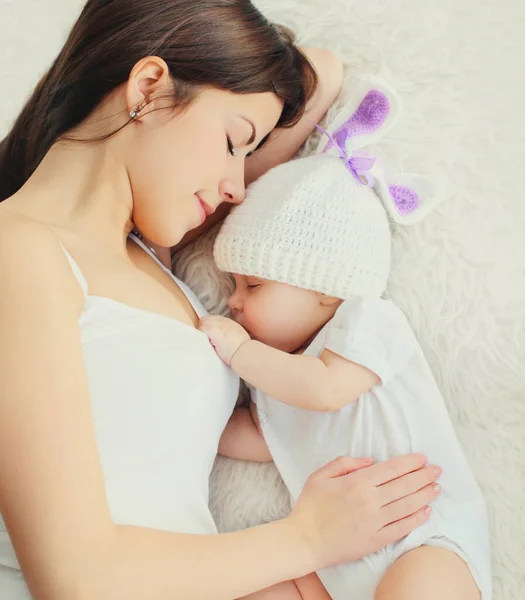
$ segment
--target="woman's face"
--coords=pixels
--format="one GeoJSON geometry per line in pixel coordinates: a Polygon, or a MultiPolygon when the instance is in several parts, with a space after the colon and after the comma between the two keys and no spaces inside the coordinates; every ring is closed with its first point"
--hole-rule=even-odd
{"type": "Polygon", "coordinates": [[[197,227],[223,202],[240,203],[245,198],[244,171],[246,157],[276,125],[282,110],[282,103],[274,93],[248,94],[242,95],[210,88],[202,90],[186,111],[167,118],[165,110],[156,111],[148,105],[142,112],[135,125],[133,144],[128,151],[127,167],[134,200],[133,221],[145,236],[158,245],[167,247],[176,245],[188,231],[197,227]]]}

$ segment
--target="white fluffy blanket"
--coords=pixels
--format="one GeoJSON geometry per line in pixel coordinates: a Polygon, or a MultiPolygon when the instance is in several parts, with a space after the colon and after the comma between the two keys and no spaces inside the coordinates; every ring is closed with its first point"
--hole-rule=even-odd
{"type": "MultiPolygon", "coordinates": [[[[395,257],[389,292],[408,315],[440,384],[461,442],[489,502],[493,541],[495,600],[521,600],[525,597],[525,280],[525,209],[521,160],[525,159],[525,111],[521,108],[525,94],[525,45],[522,40],[525,29],[525,3],[521,0],[375,0],[259,0],[268,16],[295,29],[302,43],[330,48],[340,53],[346,64],[345,90],[351,89],[353,76],[363,73],[382,74],[400,92],[406,110],[394,129],[380,145],[379,152],[390,169],[428,173],[441,183],[445,201],[423,224],[396,230],[395,257]]],[[[4,133],[30,89],[57,52],[84,0],[0,0],[0,134],[4,133]]],[[[212,483],[212,505],[221,530],[232,530],[285,515],[289,501],[274,468],[218,459],[212,483]]],[[[228,282],[216,280],[209,254],[210,242],[205,239],[179,257],[178,270],[211,309],[223,310],[228,282]]]]}
{"type": "MultiPolygon", "coordinates": [[[[522,1],[408,0],[373,2],[359,0],[267,0],[258,2],[270,18],[293,27],[302,43],[335,49],[345,61],[346,73],[342,101],[356,74],[371,73],[386,77],[401,94],[405,110],[395,127],[378,146],[378,152],[392,171],[412,171],[429,174],[439,183],[444,198],[438,209],[419,225],[395,229],[394,263],[388,292],[408,316],[436,376],[466,454],[485,493],[489,505],[493,544],[495,600],[522,600],[525,595],[525,203],[522,196],[525,119],[521,105],[524,97],[525,48],[519,37],[525,32],[525,9],[522,1]]],[[[212,506],[221,530],[233,530],[278,518],[288,511],[288,497],[272,464],[261,466],[218,458],[212,484],[212,506]]],[[[201,295],[210,310],[223,311],[228,282],[216,276],[209,254],[211,240],[202,240],[181,255],[176,271],[201,295]]]]}

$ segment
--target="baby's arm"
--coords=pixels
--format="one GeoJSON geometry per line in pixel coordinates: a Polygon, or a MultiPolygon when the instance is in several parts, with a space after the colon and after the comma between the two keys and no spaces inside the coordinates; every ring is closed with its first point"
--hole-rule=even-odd
{"type": "Polygon", "coordinates": [[[200,329],[208,335],[218,354],[237,374],[254,387],[266,394],[286,404],[300,408],[317,411],[331,411],[336,410],[356,399],[379,382],[379,378],[370,370],[327,350],[323,351],[320,357],[289,354],[250,339],[245,330],[235,322],[221,317],[207,317],[201,321],[200,329]]]}
{"type": "Polygon", "coordinates": [[[337,410],[355,400],[379,382],[379,378],[371,371],[332,352],[325,349],[319,357],[289,354],[252,340],[243,344],[234,355],[231,364],[234,371],[246,381],[266,394],[286,404],[300,408],[317,411],[332,411],[337,410]]]}
{"type": "Polygon", "coordinates": [[[245,460],[257,462],[272,462],[272,458],[258,426],[258,420],[255,406],[252,402],[250,408],[242,407],[236,408],[225,429],[220,440],[218,451],[220,455],[240,460],[245,460]]]}

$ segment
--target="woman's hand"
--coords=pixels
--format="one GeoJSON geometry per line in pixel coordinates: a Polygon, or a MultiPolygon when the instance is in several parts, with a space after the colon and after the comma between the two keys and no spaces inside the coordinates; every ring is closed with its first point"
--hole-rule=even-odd
{"type": "Polygon", "coordinates": [[[243,327],[234,321],[221,316],[209,316],[201,319],[199,323],[198,329],[207,335],[220,358],[229,366],[234,355],[242,344],[250,340],[249,334],[245,331],[243,327]]]}
{"type": "Polygon", "coordinates": [[[434,483],[441,473],[440,469],[434,466],[426,466],[426,457],[419,455],[408,455],[371,466],[373,461],[343,457],[336,459],[310,476],[291,514],[288,518],[312,552],[312,560],[317,569],[356,560],[375,552],[393,542],[402,538],[427,520],[431,512],[428,504],[436,499],[441,489],[434,483]]]}

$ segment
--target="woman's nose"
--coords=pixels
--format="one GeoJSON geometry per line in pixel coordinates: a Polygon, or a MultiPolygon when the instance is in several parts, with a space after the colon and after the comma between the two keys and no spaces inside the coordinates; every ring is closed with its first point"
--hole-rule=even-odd
{"type": "Polygon", "coordinates": [[[244,167],[238,169],[236,173],[229,177],[223,179],[220,184],[219,190],[220,196],[222,201],[232,204],[239,204],[244,201],[246,194],[244,179],[244,167]]]}
{"type": "Polygon", "coordinates": [[[220,194],[222,201],[228,203],[238,205],[236,204],[240,204],[244,201],[246,194],[244,184],[240,185],[231,181],[225,180],[221,184],[220,194]]]}

